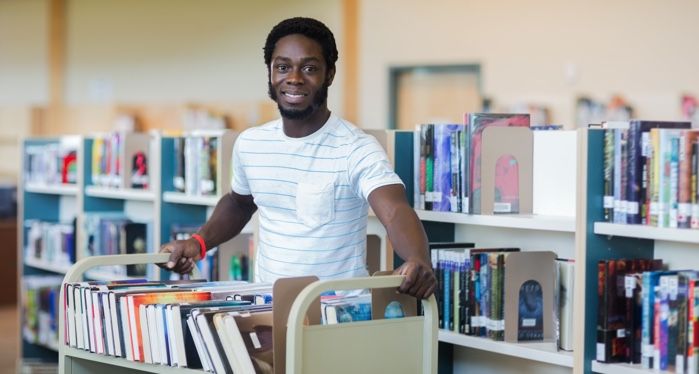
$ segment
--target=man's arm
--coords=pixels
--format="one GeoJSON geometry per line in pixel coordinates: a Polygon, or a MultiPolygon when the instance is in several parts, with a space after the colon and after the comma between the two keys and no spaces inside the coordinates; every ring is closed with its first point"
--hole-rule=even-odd
{"type": "MultiPolygon", "coordinates": [[[[217,246],[229,240],[240,233],[244,227],[249,221],[257,208],[251,195],[240,195],[231,191],[220,199],[208,221],[202,226],[198,233],[204,240],[207,249],[217,246]]],[[[180,273],[189,273],[195,265],[195,261],[199,260],[201,248],[199,242],[193,238],[185,240],[176,240],[161,246],[160,252],[170,253],[170,257],[165,267],[180,273]]]]}
{"type": "Polygon", "coordinates": [[[412,207],[408,204],[403,186],[398,184],[381,186],[370,193],[368,200],[374,212],[386,229],[388,237],[392,244],[394,249],[405,262],[402,266],[395,270],[394,273],[407,276],[398,291],[420,298],[428,298],[436,289],[436,278],[432,269],[430,259],[426,234],[422,225],[412,207]]]}

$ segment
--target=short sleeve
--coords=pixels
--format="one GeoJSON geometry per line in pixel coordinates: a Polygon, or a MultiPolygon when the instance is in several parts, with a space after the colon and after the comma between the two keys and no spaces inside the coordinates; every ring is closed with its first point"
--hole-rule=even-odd
{"type": "Polygon", "coordinates": [[[355,143],[355,147],[350,152],[348,156],[348,172],[351,185],[357,195],[362,197],[366,200],[372,191],[377,188],[387,185],[396,184],[404,184],[393,169],[384,150],[373,136],[362,134],[355,143]]]}
{"type": "Polygon", "coordinates": [[[240,148],[244,145],[240,144],[242,143],[240,135],[235,141],[232,154],[232,168],[231,187],[232,191],[240,195],[250,195],[251,193],[248,181],[245,172],[244,164],[240,156],[240,148]]]}

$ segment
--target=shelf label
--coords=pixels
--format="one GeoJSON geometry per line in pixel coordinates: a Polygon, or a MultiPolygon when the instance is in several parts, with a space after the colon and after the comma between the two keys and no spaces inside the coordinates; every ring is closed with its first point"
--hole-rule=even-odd
{"type": "Polygon", "coordinates": [[[606,357],[605,356],[605,347],[604,343],[597,343],[596,346],[596,360],[600,362],[604,362],[606,357]]]}

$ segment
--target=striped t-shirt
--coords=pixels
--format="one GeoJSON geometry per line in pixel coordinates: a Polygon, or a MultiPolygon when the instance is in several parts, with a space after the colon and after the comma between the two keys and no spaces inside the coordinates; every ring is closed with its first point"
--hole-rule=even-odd
{"type": "Polygon", "coordinates": [[[281,277],[315,275],[322,279],[348,278],[367,275],[366,260],[367,198],[374,189],[385,185],[402,183],[391,167],[385,152],[374,137],[366,134],[351,123],[332,115],[322,128],[307,137],[293,138],[286,136],[280,119],[246,130],[237,137],[233,152],[233,164],[232,191],[242,195],[252,195],[259,213],[259,234],[254,272],[256,282],[271,282],[281,277]]]}

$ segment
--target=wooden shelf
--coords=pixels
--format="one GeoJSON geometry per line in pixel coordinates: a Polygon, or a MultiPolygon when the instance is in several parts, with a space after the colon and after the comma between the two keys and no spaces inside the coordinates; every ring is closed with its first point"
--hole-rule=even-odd
{"type": "Polygon", "coordinates": [[[71,265],[65,266],[55,265],[44,261],[32,258],[24,258],[24,264],[34,268],[61,274],[65,274],[69,269],[71,265]]]}
{"type": "Polygon", "coordinates": [[[190,195],[184,193],[168,191],[163,193],[163,198],[162,198],[164,202],[182,204],[196,205],[207,206],[215,206],[221,198],[220,196],[212,196],[190,195]]]}
{"type": "Polygon", "coordinates": [[[557,216],[525,215],[473,215],[462,213],[440,212],[417,210],[416,211],[420,220],[468,225],[473,225],[519,229],[550,231],[566,232],[575,233],[575,217],[557,216]]]}
{"type": "Polygon", "coordinates": [[[128,200],[149,201],[155,201],[155,194],[150,190],[126,189],[120,189],[92,186],[88,186],[84,189],[87,196],[104,198],[128,200]]]}
{"type": "Polygon", "coordinates": [[[617,236],[635,238],[668,241],[692,243],[699,243],[699,230],[695,229],[686,229],[662,228],[644,225],[624,224],[617,224],[602,222],[594,222],[594,233],[601,235],[617,236]]]}
{"type": "Polygon", "coordinates": [[[629,364],[625,363],[611,364],[601,363],[597,361],[593,360],[592,363],[591,368],[593,372],[604,374],[646,374],[658,372],[651,369],[644,369],[641,365],[637,364],[629,364]]]}
{"type": "Polygon", "coordinates": [[[32,183],[26,183],[24,187],[25,192],[46,194],[59,195],[69,195],[76,196],[79,191],[78,186],[74,184],[54,184],[32,183]]]}
{"type": "MultiPolygon", "coordinates": [[[[103,355],[97,355],[97,354],[74,348],[64,346],[62,349],[64,354],[71,357],[93,361],[100,365],[106,365],[114,367],[121,367],[125,369],[124,372],[132,371],[136,372],[163,373],[192,373],[201,374],[205,371],[185,368],[177,368],[161,365],[151,364],[147,364],[139,362],[133,362],[126,359],[103,355]]],[[[113,368],[105,367],[112,370],[107,372],[114,372],[113,368]]]]}
{"type": "Polygon", "coordinates": [[[494,353],[510,356],[566,367],[573,368],[573,352],[558,351],[555,342],[531,343],[510,343],[491,340],[487,338],[477,337],[460,334],[448,331],[439,330],[439,341],[470,348],[477,349],[494,353]]]}

